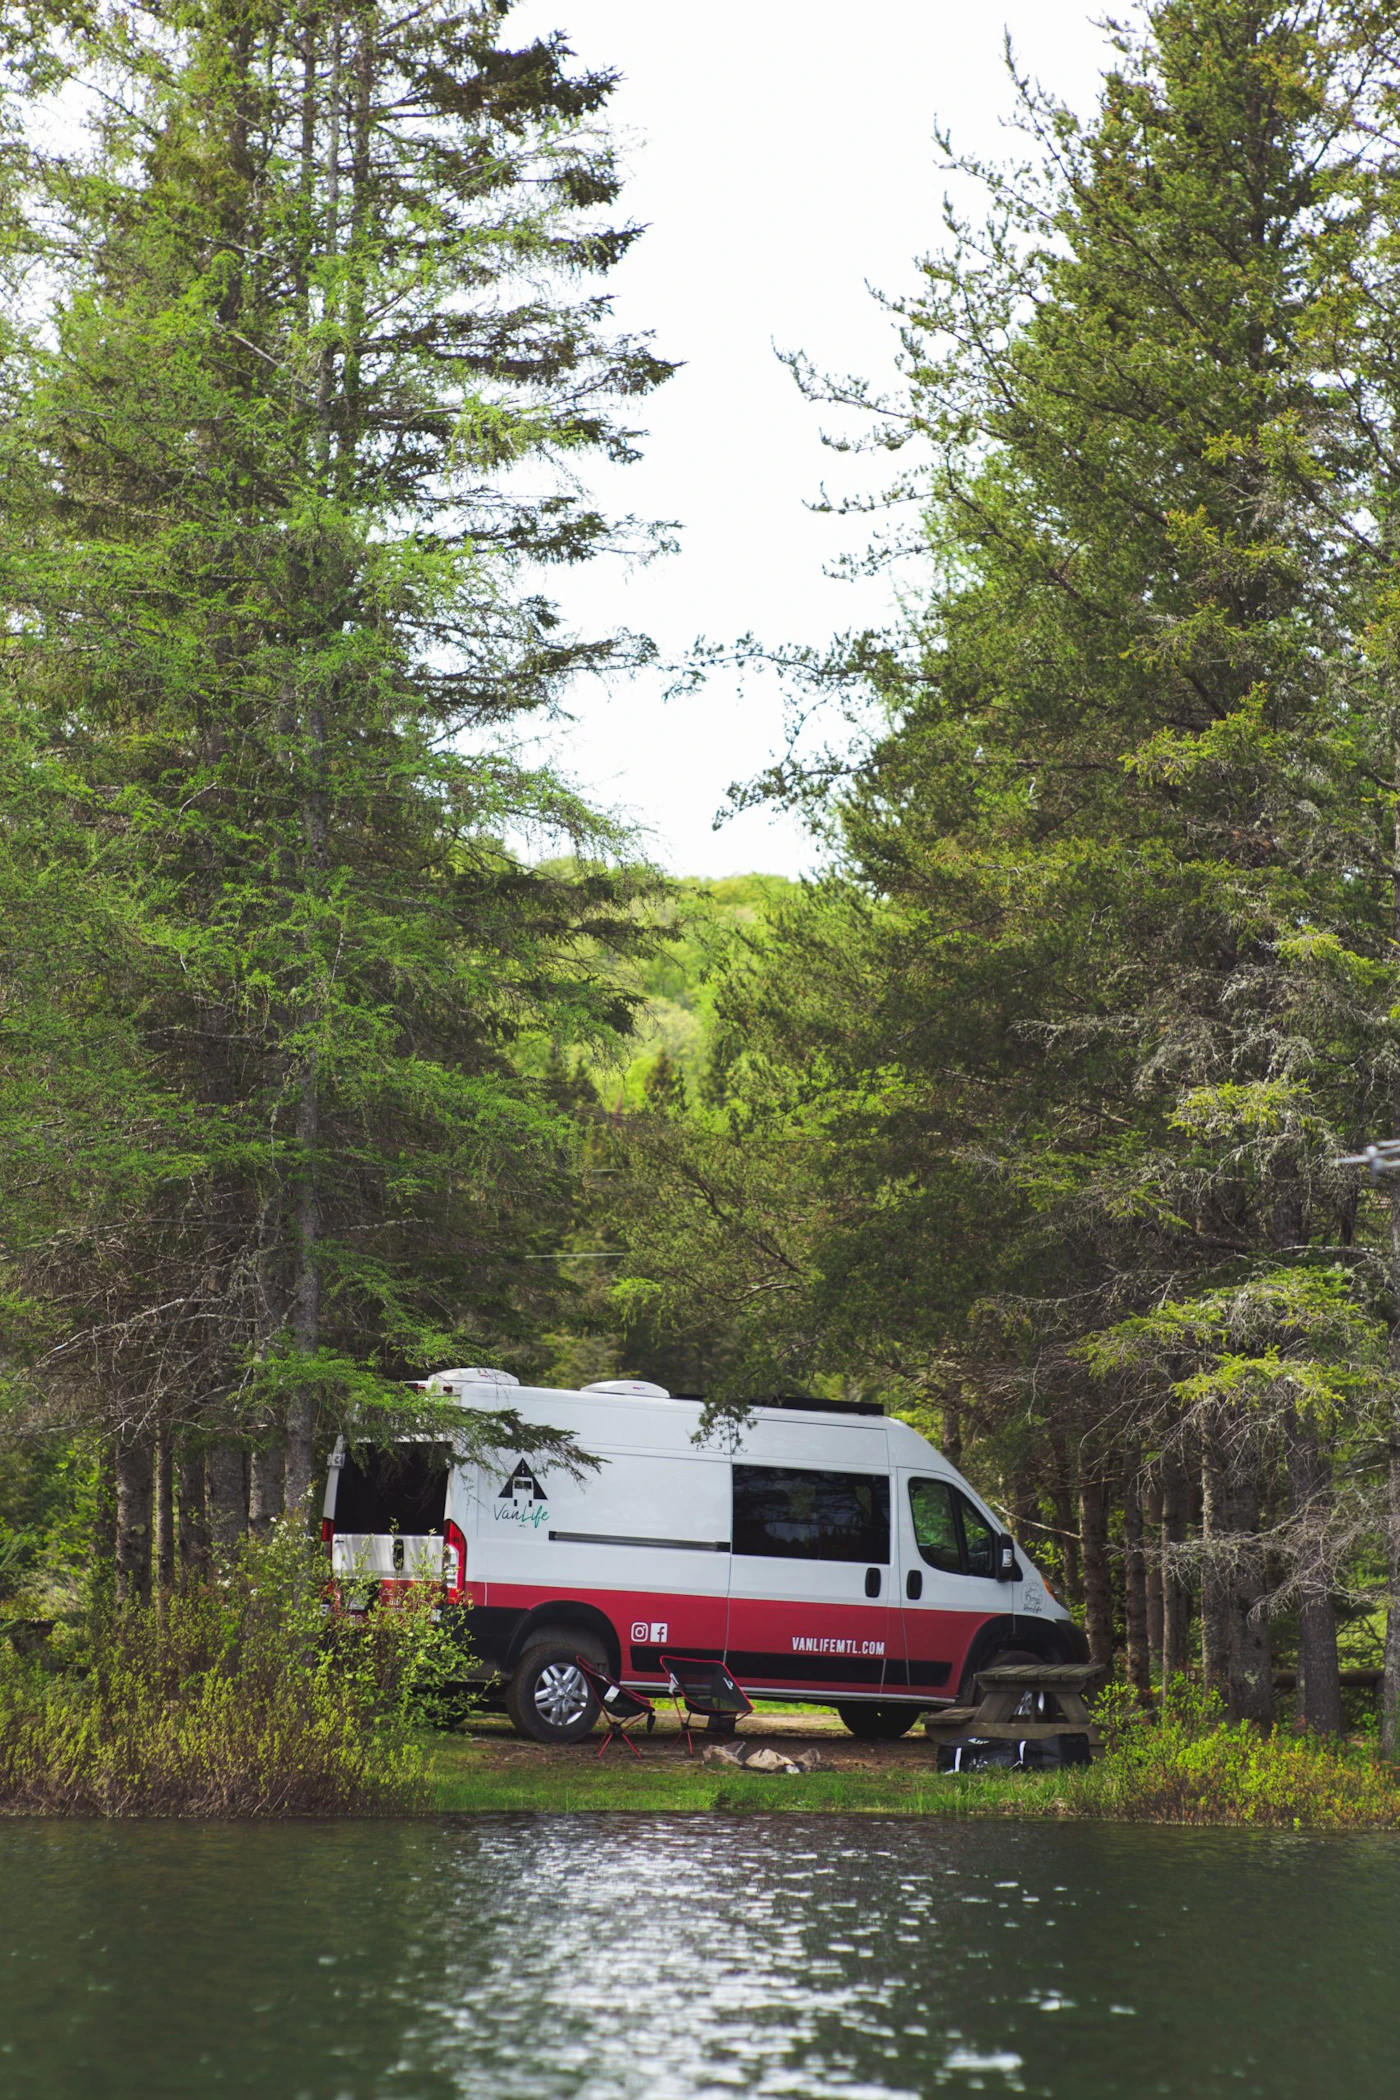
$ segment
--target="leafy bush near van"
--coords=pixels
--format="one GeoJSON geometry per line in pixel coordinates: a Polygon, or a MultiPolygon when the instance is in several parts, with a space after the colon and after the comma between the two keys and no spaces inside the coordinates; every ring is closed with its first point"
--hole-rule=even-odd
{"type": "Polygon", "coordinates": [[[1107,1737],[1107,1748],[1091,1768],[1064,1773],[1055,1790],[1069,1812],[1130,1820],[1210,1825],[1352,1828],[1400,1825],[1400,1788],[1395,1767],[1378,1757],[1373,1745],[1277,1729],[1265,1735],[1249,1723],[1228,1724],[1218,1699],[1183,1680],[1174,1682],[1156,1717],[1145,1716],[1126,1687],[1104,1696],[1095,1714],[1107,1737]]]}
{"type": "Polygon", "coordinates": [[[215,1581],[143,1606],[97,1602],[73,1653],[20,1654],[0,1642],[0,1808],[9,1812],[222,1817],[384,1813],[417,1807],[424,1798],[423,1754],[414,1732],[460,1657],[432,1618],[433,1591],[416,1589],[399,1608],[378,1610],[361,1619],[328,1618],[323,1607],[326,1563],[297,1527],[286,1523],[264,1540],[247,1540],[215,1581]]]}

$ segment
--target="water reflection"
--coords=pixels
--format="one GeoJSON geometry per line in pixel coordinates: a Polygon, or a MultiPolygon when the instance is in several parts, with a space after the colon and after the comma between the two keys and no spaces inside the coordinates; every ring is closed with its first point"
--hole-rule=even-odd
{"type": "Polygon", "coordinates": [[[287,2100],[725,2100],[734,2094],[844,2100],[984,2092],[1062,2096],[1389,2095],[1400,2028],[1391,1979],[1400,1947],[1400,1849],[1391,1841],[857,1819],[579,1817],[423,1824],[263,1827],[8,1825],[0,1828],[0,2096],[271,2094],[287,2100]]]}

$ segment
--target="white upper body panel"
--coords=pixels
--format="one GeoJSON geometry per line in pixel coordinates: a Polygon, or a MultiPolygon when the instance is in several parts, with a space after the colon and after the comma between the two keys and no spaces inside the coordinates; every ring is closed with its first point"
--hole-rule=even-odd
{"type": "MultiPolygon", "coordinates": [[[[933,1475],[958,1485],[999,1531],[1002,1523],[955,1467],[910,1425],[893,1418],[757,1406],[737,1431],[723,1426],[701,1444],[695,1441],[703,1405],[699,1401],[537,1388],[475,1388],[461,1394],[464,1406],[513,1406],[527,1423],[573,1433],[582,1451],[606,1462],[576,1483],[558,1466],[535,1469],[547,1496],[547,1530],[707,1543],[727,1538],[729,1529],[729,1462],[933,1475]]],[[[470,1526],[483,1542],[489,1536],[496,1580],[525,1571],[530,1519],[518,1530],[496,1514],[500,1488],[512,1468],[513,1454],[503,1454],[495,1479],[481,1474],[471,1497],[470,1526]],[[510,1540],[504,1564],[496,1554],[510,1540]]],[[[1016,1585],[1020,1608],[1048,1618],[1068,1618],[1023,1552],[1023,1580],[1016,1585]]],[[[686,1552],[684,1578],[706,1588],[723,1579],[720,1568],[686,1552]]],[[[568,1556],[598,1580],[597,1548],[554,1540],[573,1549],[568,1556]]],[[[616,1580],[635,1579],[635,1559],[618,1560],[616,1580]]]]}
{"type": "MultiPolygon", "coordinates": [[[[537,1581],[542,1547],[547,1547],[551,1578],[562,1586],[635,1583],[641,1572],[637,1548],[652,1540],[663,1549],[667,1583],[705,1593],[726,1583],[725,1557],[715,1550],[730,1540],[730,1462],[893,1474],[896,1507],[901,1506],[910,1475],[943,1478],[960,1487],[999,1533],[1002,1522],[939,1451],[909,1425],[894,1418],[756,1406],[741,1428],[722,1426],[702,1443],[695,1442],[703,1404],[698,1401],[634,1394],[496,1385],[478,1373],[453,1394],[464,1409],[513,1409],[529,1425],[573,1434],[581,1453],[602,1462],[574,1479],[565,1467],[505,1450],[491,1467],[454,1466],[447,1512],[477,1544],[471,1560],[474,1573],[491,1581],[537,1581]]],[[[1015,1608],[1049,1619],[1068,1618],[1023,1551],[1015,1608]]]]}

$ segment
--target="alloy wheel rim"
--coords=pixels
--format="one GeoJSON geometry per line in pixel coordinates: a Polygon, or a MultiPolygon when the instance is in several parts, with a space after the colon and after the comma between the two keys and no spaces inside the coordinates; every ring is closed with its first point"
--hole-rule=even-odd
{"type": "Polygon", "coordinates": [[[534,1704],[541,1717],[555,1727],[567,1726],[581,1717],[589,1705],[588,1686],[578,1666],[551,1664],[541,1671],[534,1691],[534,1704]]]}

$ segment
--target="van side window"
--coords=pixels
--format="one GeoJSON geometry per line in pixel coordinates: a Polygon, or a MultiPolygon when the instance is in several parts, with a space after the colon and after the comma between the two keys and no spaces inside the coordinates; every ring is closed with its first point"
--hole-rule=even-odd
{"type": "Polygon", "coordinates": [[[943,1572],[991,1577],[995,1572],[995,1532],[964,1494],[945,1481],[919,1478],[909,1483],[910,1505],[916,1543],[924,1563],[943,1572]]]}
{"type": "Polygon", "coordinates": [[[849,1562],[888,1563],[890,1556],[890,1487],[887,1475],[843,1473],[734,1463],[732,1552],[741,1555],[849,1562]]]}
{"type": "Polygon", "coordinates": [[[959,1493],[957,1499],[964,1539],[966,1572],[972,1575],[992,1577],[996,1572],[995,1551],[995,1535],[992,1528],[965,1496],[959,1493]]]}

